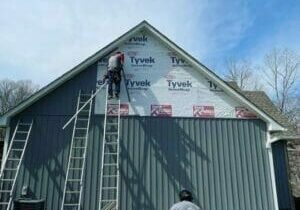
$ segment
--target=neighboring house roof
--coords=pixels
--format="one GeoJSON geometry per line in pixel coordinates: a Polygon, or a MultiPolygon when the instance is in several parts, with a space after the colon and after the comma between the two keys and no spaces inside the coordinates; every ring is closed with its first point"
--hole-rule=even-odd
{"type": "Polygon", "coordinates": [[[283,125],[270,115],[238,91],[233,88],[225,82],[218,76],[213,72],[171,41],[165,36],[147,22],[145,20],[117,39],[115,40],[87,59],[46,86],[29,98],[7,112],[0,118],[0,126],[6,126],[10,118],[21,112],[29,106],[52,91],[57,88],[62,84],[69,80],[82,71],[86,69],[90,65],[94,63],[111,52],[117,49],[118,46],[126,41],[133,35],[141,30],[146,30],[165,44],[172,50],[176,52],[191,64],[196,69],[226,92],[229,95],[234,98],[241,103],[250,110],[256,113],[258,116],[269,124],[269,129],[275,131],[280,131],[285,130],[284,125],[283,125]]]}
{"type": "MultiPolygon", "coordinates": [[[[292,124],[288,118],[278,110],[278,109],[264,91],[247,91],[241,90],[238,86],[236,82],[232,81],[227,81],[225,82],[241,94],[243,95],[258,107],[271,116],[279,123],[288,129],[284,132],[280,132],[280,136],[281,135],[290,136],[294,136],[298,135],[296,128],[296,125],[292,124]]],[[[279,133],[275,132],[277,133],[273,133],[273,136],[278,135],[279,133]]]]}

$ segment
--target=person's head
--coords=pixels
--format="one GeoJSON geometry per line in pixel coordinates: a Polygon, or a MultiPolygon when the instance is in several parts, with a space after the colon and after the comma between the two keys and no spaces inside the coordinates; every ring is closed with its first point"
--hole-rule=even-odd
{"type": "Polygon", "coordinates": [[[122,52],[118,51],[114,54],[122,54],[122,52]]]}
{"type": "Polygon", "coordinates": [[[185,189],[184,189],[180,191],[179,196],[180,201],[191,201],[193,200],[192,193],[189,191],[185,189]]]}

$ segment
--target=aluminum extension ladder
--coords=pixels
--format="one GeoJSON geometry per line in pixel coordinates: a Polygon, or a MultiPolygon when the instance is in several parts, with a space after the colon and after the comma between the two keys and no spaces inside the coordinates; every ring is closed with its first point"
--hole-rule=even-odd
{"type": "Polygon", "coordinates": [[[104,127],[103,138],[102,153],[102,157],[100,181],[99,206],[99,210],[118,210],[119,190],[119,153],[120,149],[119,142],[120,120],[120,98],[117,104],[109,104],[116,109],[108,110],[107,91],[106,94],[106,101],[105,110],[104,127]]]}
{"type": "Polygon", "coordinates": [[[9,147],[9,148],[4,160],[3,165],[0,176],[0,210],[7,210],[11,208],[12,202],[12,197],[14,190],[20,167],[24,158],[24,156],[33,124],[33,120],[30,122],[23,122],[19,120],[14,131],[9,147]]]}
{"type": "Polygon", "coordinates": [[[76,209],[80,209],[81,205],[83,186],[83,179],[85,167],[88,139],[89,128],[91,115],[92,105],[93,100],[89,100],[93,96],[93,92],[90,94],[83,94],[80,90],[77,102],[77,110],[74,122],[73,131],[70,150],[65,183],[64,188],[61,209],[62,210],[68,209],[72,210],[76,209]]]}

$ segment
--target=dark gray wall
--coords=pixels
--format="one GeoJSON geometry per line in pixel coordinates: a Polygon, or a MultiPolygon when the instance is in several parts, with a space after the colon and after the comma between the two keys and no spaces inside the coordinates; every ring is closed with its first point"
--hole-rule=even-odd
{"type": "Polygon", "coordinates": [[[292,206],[292,197],[291,192],[289,186],[289,179],[287,171],[287,165],[286,142],[284,141],[279,141],[272,144],[273,155],[275,172],[276,178],[276,185],[278,197],[279,209],[282,210],[289,210],[293,209],[292,206]]]}
{"type": "MultiPolygon", "coordinates": [[[[240,120],[176,118],[124,117],[121,124],[121,209],[168,209],[170,205],[177,201],[177,193],[183,187],[191,190],[195,196],[195,202],[203,208],[212,210],[273,209],[273,203],[268,159],[265,147],[266,136],[265,131],[265,124],[259,120],[240,120]]],[[[35,198],[47,198],[47,209],[58,209],[61,203],[62,193],[70,143],[72,126],[65,131],[61,129],[67,118],[63,116],[36,116],[35,123],[18,181],[16,195],[19,195],[22,185],[28,185],[35,198]]],[[[101,158],[102,132],[103,117],[93,116],[89,137],[87,167],[85,179],[84,209],[96,209],[98,202],[98,193],[101,158]]]]}
{"type": "Polygon", "coordinates": [[[74,77],[70,80],[66,82],[56,89],[50,93],[45,97],[42,98],[22,112],[20,115],[22,116],[27,115],[34,115],[32,116],[41,115],[73,115],[75,111],[78,94],[80,90],[84,92],[89,92],[95,90],[97,78],[97,65],[95,64],[89,67],[85,70],[74,77]]]}

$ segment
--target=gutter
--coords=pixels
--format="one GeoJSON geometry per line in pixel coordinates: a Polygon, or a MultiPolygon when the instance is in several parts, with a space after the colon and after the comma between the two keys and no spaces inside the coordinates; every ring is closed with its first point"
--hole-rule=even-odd
{"type": "Polygon", "coordinates": [[[266,148],[269,149],[271,148],[271,144],[281,140],[300,140],[300,135],[287,136],[283,135],[284,136],[279,136],[268,139],[267,143],[266,144],[266,148]]]}

